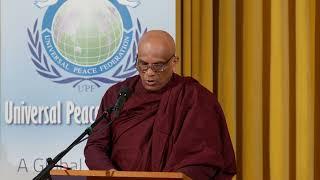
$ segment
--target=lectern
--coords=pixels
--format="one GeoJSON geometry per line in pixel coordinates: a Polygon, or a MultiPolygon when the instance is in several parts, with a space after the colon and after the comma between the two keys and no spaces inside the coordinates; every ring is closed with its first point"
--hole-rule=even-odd
{"type": "Polygon", "coordinates": [[[52,180],[166,180],[164,179],[173,180],[191,180],[191,178],[182,173],[178,172],[152,172],[130,171],[115,171],[93,170],[51,170],[50,173],[52,180]]]}

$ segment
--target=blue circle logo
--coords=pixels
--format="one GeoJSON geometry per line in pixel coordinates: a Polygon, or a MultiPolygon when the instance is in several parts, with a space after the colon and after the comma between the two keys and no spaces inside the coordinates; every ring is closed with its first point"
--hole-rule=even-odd
{"type": "Polygon", "coordinates": [[[41,10],[46,8],[41,25],[37,18],[32,27],[27,28],[28,41],[28,45],[31,55],[31,61],[35,66],[36,72],[41,76],[59,84],[73,84],[72,87],[76,87],[80,85],[88,85],[88,83],[94,86],[99,87],[104,84],[113,84],[123,80],[137,73],[135,66],[135,61],[137,46],[139,41],[143,34],[147,31],[147,27],[142,27],[139,19],[137,17],[134,25],[130,14],[127,8],[136,8],[141,4],[139,0],[51,0],[49,1],[37,1],[33,4],[41,10]]]}
{"type": "Polygon", "coordinates": [[[60,67],[66,71],[77,75],[86,76],[91,76],[100,74],[109,70],[118,64],[128,52],[131,46],[133,33],[132,32],[132,21],[127,8],[121,5],[115,0],[59,0],[56,4],[49,6],[44,16],[42,24],[42,39],[45,50],[52,60],[60,67]]]}

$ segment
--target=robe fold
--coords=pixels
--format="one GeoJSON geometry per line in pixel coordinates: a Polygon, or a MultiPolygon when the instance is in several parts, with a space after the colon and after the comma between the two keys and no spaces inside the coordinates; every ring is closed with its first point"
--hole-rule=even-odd
{"type": "Polygon", "coordinates": [[[216,179],[220,180],[227,179],[231,179],[236,172],[236,166],[234,153],[223,112],[214,94],[213,94],[202,86],[194,79],[184,77],[174,74],[166,86],[157,92],[149,92],[143,88],[141,81],[139,76],[135,76],[113,86],[106,92],[102,99],[99,111],[98,116],[107,108],[113,106],[116,101],[119,90],[123,87],[129,87],[133,92],[121,111],[120,116],[116,119],[112,116],[113,122],[111,126],[107,127],[108,120],[104,120],[98,124],[89,138],[85,150],[86,163],[89,169],[106,170],[114,168],[118,170],[137,171],[176,171],[184,173],[193,179],[216,179]]]}

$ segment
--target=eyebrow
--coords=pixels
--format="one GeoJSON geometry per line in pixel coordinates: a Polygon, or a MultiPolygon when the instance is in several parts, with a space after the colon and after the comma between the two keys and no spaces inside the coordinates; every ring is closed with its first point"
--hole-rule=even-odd
{"type": "Polygon", "coordinates": [[[146,64],[165,64],[167,62],[163,62],[149,63],[145,62],[143,59],[138,58],[139,61],[146,64]]]}

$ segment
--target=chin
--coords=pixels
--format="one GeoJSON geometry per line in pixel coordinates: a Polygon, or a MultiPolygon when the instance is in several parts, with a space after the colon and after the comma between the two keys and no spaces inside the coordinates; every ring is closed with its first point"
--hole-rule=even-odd
{"type": "Polygon", "coordinates": [[[161,90],[159,88],[153,87],[146,87],[144,88],[148,91],[156,91],[161,90]]]}
{"type": "Polygon", "coordinates": [[[150,86],[149,86],[145,84],[143,84],[143,87],[148,91],[157,91],[161,89],[160,87],[150,86]]]}

